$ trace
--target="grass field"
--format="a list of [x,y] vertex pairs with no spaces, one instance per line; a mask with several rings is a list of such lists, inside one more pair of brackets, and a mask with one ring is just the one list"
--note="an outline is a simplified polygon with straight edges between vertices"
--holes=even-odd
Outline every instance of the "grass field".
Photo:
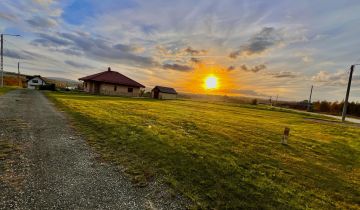
[[0,95],[2,95],[8,92],[9,91],[16,89],[16,87],[5,87],[1,88],[0,86]]
[[[90,145],[105,159],[126,167],[126,171],[137,184],[141,185],[158,177],[168,183],[175,192],[179,192],[193,201],[192,208],[207,209],[237,209],[241,208],[292,209],[328,209],[339,208],[358,209],[360,201],[360,127],[350,124],[344,125],[325,118],[314,117],[304,114],[271,110],[264,106],[258,106],[199,102],[182,100],[170,101],[161,101],[146,99],[137,99],[56,93],[47,94],[61,109],[68,112],[74,124],[87,138]],[[291,128],[289,146],[280,145],[283,130],[286,125]]]

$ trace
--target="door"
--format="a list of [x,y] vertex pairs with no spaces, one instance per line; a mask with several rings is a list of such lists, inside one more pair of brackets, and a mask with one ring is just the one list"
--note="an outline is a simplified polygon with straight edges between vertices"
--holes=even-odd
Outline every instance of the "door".
[[95,94],[99,94],[100,92],[100,83],[94,83],[94,92]]

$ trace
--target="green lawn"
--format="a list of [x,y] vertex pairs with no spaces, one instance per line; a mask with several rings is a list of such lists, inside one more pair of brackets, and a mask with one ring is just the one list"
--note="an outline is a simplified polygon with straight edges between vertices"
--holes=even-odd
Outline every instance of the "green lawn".
[[[304,114],[276,111],[260,106],[197,102],[184,100],[165,101],[57,93],[48,93],[49,97],[62,109],[68,112],[74,124],[87,138],[89,143],[105,159],[126,167],[126,171],[137,184],[141,185],[157,177],[168,183],[175,192],[179,192],[193,201],[192,208],[211,209],[265,208],[270,209],[306,209],[359,208],[360,198],[360,127],[350,124],[344,125],[325,118],[321,119]],[[286,125],[292,129],[288,147],[280,144],[283,130]]]
[[15,87],[3,87],[1,88],[0,86],[0,95],[2,95],[8,92],[9,91],[16,89]]

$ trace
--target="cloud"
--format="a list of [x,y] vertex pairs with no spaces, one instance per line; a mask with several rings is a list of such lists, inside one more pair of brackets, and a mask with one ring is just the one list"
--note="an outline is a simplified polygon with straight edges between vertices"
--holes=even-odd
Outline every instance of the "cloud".
[[156,46],[157,52],[162,56],[168,57],[171,56],[177,57],[186,56],[197,56],[206,55],[208,51],[203,49],[194,49],[194,48],[190,46],[184,47],[184,45],[186,46],[183,42],[177,41],[179,42],[172,42],[162,45],[160,45]]
[[79,51],[75,49],[71,49],[67,48],[65,49],[53,48],[55,49],[50,49],[51,51],[58,52],[68,55],[79,56],[81,56],[85,54],[81,51]]
[[279,71],[281,72],[277,72],[273,73],[275,72],[269,73],[275,78],[295,78],[299,76],[299,74],[297,73],[292,72],[288,71]]
[[12,21],[13,22],[17,19],[16,16],[15,16],[11,14],[7,14],[0,12],[0,19],[4,19],[8,21]]
[[72,44],[73,43],[69,41],[64,39],[59,38],[55,36],[51,36],[47,34],[40,33],[39,36],[40,38],[32,41],[31,44],[36,45],[41,45],[46,47],[55,46],[68,46]]
[[117,44],[113,46],[114,48],[125,52],[129,52],[133,51],[133,48],[131,46],[122,44]]
[[134,66],[149,67],[154,67],[159,65],[153,58],[139,55],[137,54],[139,51],[138,47],[118,43],[114,44],[108,40],[104,38],[96,36],[92,36],[88,34],[70,33],[57,33],[50,35],[44,34],[40,34],[40,39],[33,40],[33,44],[37,45],[36,44],[44,46],[54,51],[61,52],[65,54],[74,55],[85,55],[91,58],[94,58],[104,62],[109,62],[130,64]]
[[34,0],[32,1],[40,5],[47,6],[53,3],[53,0]]
[[283,40],[282,36],[279,30],[274,29],[276,28],[270,27],[264,27],[261,31],[253,36],[248,42],[248,43],[241,47],[240,48],[240,49],[230,53],[229,57],[234,59],[241,55],[244,56],[248,56],[256,54],[260,54],[264,52],[270,48],[271,47],[276,46],[282,42]]
[[74,61],[67,60],[63,62],[73,67],[78,68],[94,68],[91,66],[83,63],[79,63]]
[[165,69],[169,69],[179,71],[184,71],[182,72],[186,71],[185,72],[193,70],[193,68],[189,66],[185,65],[175,64],[164,64],[163,67]]
[[184,51],[189,54],[192,55],[204,55],[208,52],[205,50],[198,50],[194,49],[191,47],[187,47]]
[[308,56],[309,55],[305,55],[302,57],[302,61],[305,63],[309,63],[313,61],[312,57]]
[[53,27],[57,25],[57,23],[54,19],[47,17],[35,16],[25,22],[29,23],[32,26],[38,28],[49,28]]
[[[331,86],[346,86],[348,82],[348,78],[349,76],[348,72],[344,71],[338,71],[334,73],[332,73],[325,71],[321,71],[319,72],[311,78],[312,80],[313,81],[318,83],[322,85]],[[359,81],[360,83],[360,76],[353,75],[353,81],[356,85]]]
[[192,62],[197,63],[201,63],[201,60],[199,58],[195,58],[193,57],[189,60]]
[[264,64],[256,65],[252,67],[246,66],[248,65],[244,64],[240,66],[240,69],[244,71],[253,72],[255,73],[260,71],[266,69],[266,65]]
[[229,71],[232,71],[236,69],[236,67],[234,66],[230,66],[226,69]]
[[137,46],[133,45],[117,44],[116,45],[112,46],[116,49],[120,50],[124,52],[127,52],[140,53],[144,51],[144,48],[142,47]]
[[157,64],[152,58],[134,54],[130,52],[131,46],[119,45],[120,44],[113,45],[108,41],[104,39],[100,38],[94,38],[90,36],[81,36],[77,34],[69,33],[60,33],[59,35],[64,39],[70,40],[73,44],[74,48],[82,51],[88,56],[100,59],[103,61],[107,61],[118,62],[120,61],[137,66],[145,66],[147,67],[156,66]]
[[35,58],[32,54],[24,51],[20,51],[8,49],[4,49],[4,56],[7,57],[11,58],[18,59],[30,60]]

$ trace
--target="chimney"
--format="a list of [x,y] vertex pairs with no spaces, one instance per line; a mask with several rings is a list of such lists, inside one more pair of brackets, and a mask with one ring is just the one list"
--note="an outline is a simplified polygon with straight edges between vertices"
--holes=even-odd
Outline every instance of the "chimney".
[[111,69],[112,68],[108,67],[108,71],[111,71]]

